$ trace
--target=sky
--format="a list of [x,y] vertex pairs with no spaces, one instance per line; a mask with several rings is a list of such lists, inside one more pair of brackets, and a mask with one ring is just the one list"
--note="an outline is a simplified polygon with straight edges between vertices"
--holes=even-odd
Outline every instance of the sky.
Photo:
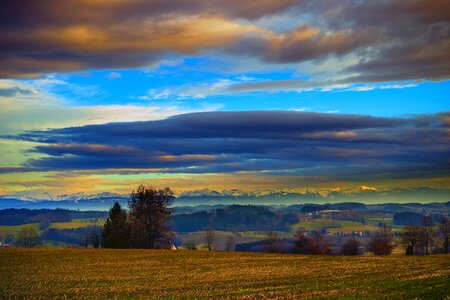
[[24,192],[60,194],[109,192],[128,193],[140,184],[158,187],[168,186],[177,191],[200,189],[285,190],[389,189],[426,187],[450,189],[450,11],[446,0],[335,1],[281,0],[242,1],[230,0],[91,0],[43,1],[5,0],[0,3],[0,195]]

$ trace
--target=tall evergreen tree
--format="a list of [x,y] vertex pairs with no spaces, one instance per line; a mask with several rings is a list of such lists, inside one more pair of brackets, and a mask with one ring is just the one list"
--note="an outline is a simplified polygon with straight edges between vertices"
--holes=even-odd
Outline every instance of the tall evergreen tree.
[[109,212],[109,216],[106,221],[104,227],[103,232],[104,248],[130,248],[130,229],[126,212],[117,201],[115,203]]
[[174,197],[173,192],[168,188],[158,190],[151,188],[147,188],[141,185],[137,190],[131,194],[131,199],[129,202],[129,219],[131,227],[131,244],[133,248],[162,248],[169,245],[170,235],[171,233],[168,226],[169,220],[173,214],[173,210],[169,207]]

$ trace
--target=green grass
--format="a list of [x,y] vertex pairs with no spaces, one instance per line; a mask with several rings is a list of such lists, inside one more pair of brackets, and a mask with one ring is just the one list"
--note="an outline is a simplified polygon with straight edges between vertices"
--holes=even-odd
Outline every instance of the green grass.
[[324,227],[333,226],[340,226],[337,228],[328,228],[328,231],[332,233],[340,232],[363,231],[363,230],[376,231],[379,227],[372,225],[365,225],[359,222],[354,221],[340,220],[329,219],[323,218],[317,219],[312,219],[305,221],[300,221],[299,223],[292,225],[292,231],[296,231],[300,228],[304,228],[308,230],[318,230]]
[[[103,226],[105,219],[74,219],[69,222],[55,222],[50,224],[50,228],[65,229],[69,229],[80,228],[94,225]],[[40,233],[39,227],[39,223],[29,223],[31,224],[16,225],[12,226],[0,225],[0,236],[5,237],[11,235],[17,236],[18,233],[22,228],[33,227]]]
[[193,299],[230,298],[253,299],[271,298],[282,299],[316,298],[325,299],[443,299],[450,297],[450,257],[442,255],[413,257],[398,256],[378,257],[373,256],[353,257],[315,256],[189,251],[147,250],[67,249],[0,249],[0,299],[52,299],[56,298],[89,299],[133,299],[137,298],[156,299]]
[[50,228],[63,229],[67,229],[80,228],[95,225],[99,226],[103,226],[106,220],[102,219],[73,219],[69,222],[52,222]]
[[34,227],[38,232],[39,230],[39,224],[37,223],[29,223],[31,224],[18,225],[12,226],[0,225],[0,235],[1,237],[5,237],[9,235],[17,236],[19,232],[22,228]]
[[384,223],[390,226],[393,226],[393,218],[391,217],[372,216],[371,216],[367,216],[365,219],[367,224],[369,225],[378,226],[380,222],[383,223]]

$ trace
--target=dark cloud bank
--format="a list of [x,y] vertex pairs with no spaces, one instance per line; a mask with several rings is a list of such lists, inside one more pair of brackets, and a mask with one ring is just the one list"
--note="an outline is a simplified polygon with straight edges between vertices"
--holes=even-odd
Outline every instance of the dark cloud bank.
[[264,174],[336,177],[342,180],[366,177],[371,178],[417,178],[443,176],[449,176],[450,158],[449,113],[414,116],[407,118],[389,118],[368,116],[277,111],[249,111],[245,112],[213,112],[185,114],[157,121],[106,124],[28,132],[7,138],[42,143],[32,151],[48,155],[42,158],[29,160],[22,170],[82,170],[115,169],[161,169],[165,172],[206,173],[248,171],[264,171]]

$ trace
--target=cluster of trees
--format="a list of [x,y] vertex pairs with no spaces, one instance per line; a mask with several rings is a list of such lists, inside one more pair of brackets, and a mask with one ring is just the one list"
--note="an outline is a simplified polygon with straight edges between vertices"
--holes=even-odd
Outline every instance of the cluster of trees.
[[8,209],[0,210],[0,225],[4,225],[8,226],[28,224],[33,223],[48,224],[54,222],[69,222],[73,219],[95,218],[102,219],[106,217],[107,213],[99,211],[81,211],[62,209]]
[[[406,249],[405,255],[440,253],[449,253],[450,233],[450,221],[447,217],[443,217],[439,226],[433,226],[433,217],[427,216],[423,218],[421,226],[411,225],[405,226],[401,234],[401,240]],[[294,237],[294,253],[313,254],[329,254],[329,249],[325,237],[320,235],[314,234],[307,236],[303,233],[297,233]],[[370,239],[367,249],[377,255],[387,255],[391,254],[394,248],[394,235],[390,226],[383,224],[378,230]],[[349,238],[342,245],[340,251],[341,255],[356,255],[360,254],[361,242],[355,238]]]
[[450,221],[448,217],[443,217],[440,224],[434,227],[433,220],[430,216],[425,216],[422,221],[422,226],[412,225],[405,226],[401,236],[402,241],[406,248],[405,255],[411,255],[419,253],[422,253],[427,255],[431,253],[449,253],[450,231]]
[[330,249],[327,237],[323,235],[318,231],[314,231],[311,235],[307,236],[302,232],[297,232],[294,236],[293,240],[294,244],[292,251],[293,253],[304,254],[330,254],[331,249]]
[[18,238],[15,241],[15,245],[19,247],[23,247],[27,248],[36,247],[40,246],[42,243],[40,236],[37,230],[33,227],[25,227],[20,230],[18,234]]
[[0,225],[5,225],[9,226],[14,225],[19,225],[33,223],[39,223],[44,221],[51,222],[68,222],[72,220],[70,212],[66,210],[60,209],[53,210],[49,209],[29,210],[31,209],[6,209],[0,211]]
[[283,236],[277,232],[269,232],[264,240],[236,245],[236,251],[249,252],[285,253],[306,254],[331,254],[331,249],[329,245],[329,240],[328,236],[324,235],[319,231],[314,231],[309,234],[299,231],[289,238]]
[[[264,241],[238,245],[237,251],[249,251],[275,253],[319,254],[331,254],[330,242],[334,239],[335,249],[337,243],[339,252],[334,249],[333,254],[350,255],[357,255],[362,254],[364,248],[361,242],[363,239],[353,238],[348,238],[342,243],[336,241],[336,237],[331,237],[322,234],[318,231],[313,231],[308,234],[299,230],[292,238],[282,238],[279,234],[272,232],[269,233]],[[406,249],[406,255],[419,254],[442,253],[448,253],[449,249],[450,235],[450,223],[449,219],[444,217],[438,226],[433,226],[432,217],[424,218],[422,226],[409,225],[404,228],[400,236],[403,243]],[[367,250],[376,255],[387,255],[391,254],[394,248],[394,234],[390,226],[383,224],[371,237],[366,245]]]
[[289,230],[290,225],[298,222],[298,219],[294,213],[274,212],[267,207],[251,205],[233,205],[223,208],[214,209],[209,212],[203,211],[186,214],[179,214],[174,216],[171,221],[174,231],[179,232],[187,232],[204,231],[213,223],[216,230],[227,231],[282,231]]
[[299,206],[301,214],[302,213],[313,213],[325,210],[332,210],[355,211],[365,211],[367,210],[367,206],[365,204],[356,202],[343,202],[345,203],[327,204],[322,204],[324,205],[316,204],[296,205],[292,205],[287,208],[290,210],[292,210]]
[[128,204],[128,211],[122,208],[120,204],[116,202],[111,209],[108,217],[105,223],[102,235],[105,248],[147,248],[151,249],[158,248],[165,248],[169,246],[172,235],[169,226],[169,221],[173,214],[173,210],[169,207],[174,197],[173,192],[168,188],[158,190],[151,188],[147,188],[141,185],[137,190],[132,192],[130,200]]
[[[216,232],[210,224],[205,232],[204,239],[205,244],[204,248],[209,251],[213,251],[220,250],[229,252],[235,250],[236,243],[235,238],[233,234],[228,234],[223,237],[222,235],[222,245],[219,245],[219,237]],[[184,248],[188,250],[197,250],[198,246],[196,242],[192,240],[189,240],[183,243]]]
[[[286,253],[303,254],[326,255],[331,255],[331,250],[329,237],[323,234],[319,231],[314,231],[309,234],[299,231],[290,239],[282,239],[277,233],[269,233],[264,243],[263,251],[271,253]],[[341,245],[340,254],[345,255],[358,255],[361,253],[360,248],[361,244],[359,240],[355,238],[349,238]]]
[[87,226],[79,228],[63,229],[50,228],[43,232],[41,237],[46,240],[55,242],[59,243],[60,242],[75,245],[79,245],[85,247],[91,246],[95,248],[99,248],[103,244],[102,239],[102,228],[96,225]]
[[368,249],[376,255],[387,255],[391,254],[394,247],[393,239],[393,235],[391,227],[385,224],[381,225],[378,230],[373,236],[369,242]]
[[422,226],[424,218],[430,219],[433,223],[439,224],[440,223],[444,220],[446,216],[440,213],[431,214],[427,214],[412,212],[398,212],[393,215],[393,224],[396,225],[400,225],[407,226],[411,225]]

